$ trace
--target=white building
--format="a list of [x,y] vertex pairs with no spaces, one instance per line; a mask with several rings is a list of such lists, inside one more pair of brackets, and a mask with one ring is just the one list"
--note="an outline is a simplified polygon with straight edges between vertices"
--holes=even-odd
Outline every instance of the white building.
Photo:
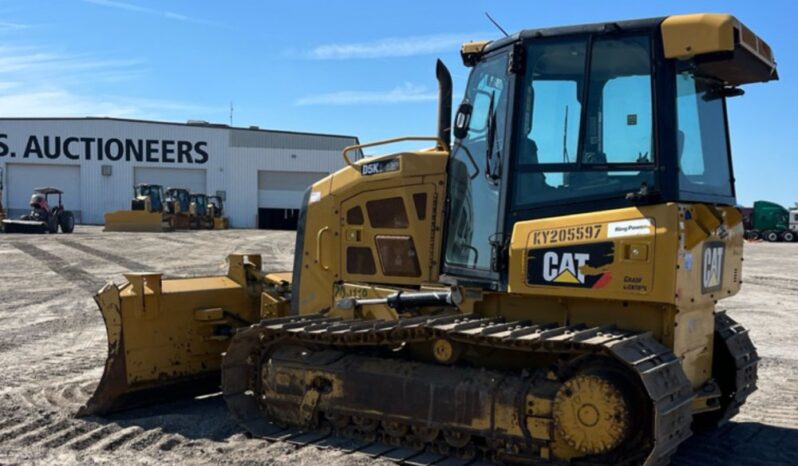
[[0,168],[4,168],[5,186],[3,202],[12,217],[27,212],[32,189],[41,186],[55,186],[65,191],[63,198],[67,209],[74,211],[79,223],[103,224],[106,211],[129,209],[135,183],[148,183],[185,188],[193,192],[222,195],[225,200],[225,210],[233,228],[269,228],[290,227],[300,205],[304,191],[310,184],[343,166],[342,148],[358,143],[357,137],[232,127],[191,121],[187,124],[108,118],[0,118]]

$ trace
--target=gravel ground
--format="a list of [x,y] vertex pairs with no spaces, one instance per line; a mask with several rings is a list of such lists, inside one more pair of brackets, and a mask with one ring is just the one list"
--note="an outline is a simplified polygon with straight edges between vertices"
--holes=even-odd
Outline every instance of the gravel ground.
[[[247,464],[294,465],[393,464],[389,461],[318,444],[303,445],[248,439],[230,418],[219,395],[177,402],[129,412],[109,418],[74,418],[74,412],[89,397],[101,375],[106,352],[106,342],[102,319],[91,297],[107,280],[122,282],[122,273],[131,270],[156,270],[172,277],[224,273],[224,259],[230,252],[258,252],[269,270],[288,270],[292,267],[293,233],[243,230],[186,232],[158,234],[102,233],[99,227],[79,226],[73,235],[42,236],[0,235],[0,464],[107,464]],[[787,465],[798,464],[798,354],[794,340],[798,326],[798,244],[747,244],[743,292],[723,302],[721,307],[750,330],[761,357],[759,388],[732,423],[712,433],[694,437],[681,448],[673,464],[720,464]]]

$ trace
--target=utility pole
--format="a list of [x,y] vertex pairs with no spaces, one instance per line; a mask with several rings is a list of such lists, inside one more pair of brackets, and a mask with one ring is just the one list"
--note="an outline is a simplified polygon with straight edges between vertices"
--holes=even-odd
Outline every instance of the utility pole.
[[230,103],[229,122],[229,123],[232,128],[233,124],[233,115],[234,109],[233,102],[231,99]]

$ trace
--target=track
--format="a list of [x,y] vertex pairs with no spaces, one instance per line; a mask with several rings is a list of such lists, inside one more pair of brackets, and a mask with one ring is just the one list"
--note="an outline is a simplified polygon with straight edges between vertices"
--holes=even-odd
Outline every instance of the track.
[[[692,389],[675,356],[648,334],[637,334],[610,327],[597,327],[544,325],[459,315],[407,318],[397,321],[347,321],[315,315],[304,317],[269,319],[240,332],[232,341],[222,365],[224,395],[231,411],[248,430],[257,436],[273,435],[274,426],[268,417],[275,414],[268,403],[259,404],[261,366],[272,362],[269,353],[273,345],[299,344],[311,349],[318,346],[352,352],[382,348],[388,349],[443,339],[479,350],[503,350],[527,354],[556,354],[576,361],[587,356],[612,358],[632,370],[647,393],[655,414],[649,427],[652,437],[644,443],[646,451],[642,456],[636,451],[620,456],[611,455],[592,461],[596,464],[630,464],[642,462],[647,465],[666,464],[678,445],[690,435]],[[347,425],[332,421],[332,431],[340,435],[368,441],[377,438],[388,444],[405,446],[414,455],[427,454],[504,461],[516,458],[536,458],[557,447],[550,442],[533,442],[526,430],[526,441],[519,443],[496,435],[442,426],[442,438],[432,434],[430,439],[392,433],[384,421],[374,437],[372,423]],[[550,383],[545,375],[539,378],[532,376],[526,384],[543,399]],[[467,447],[451,440],[447,436],[472,438]],[[421,419],[418,424],[396,429],[402,432],[427,426]],[[533,422],[555,423],[553,418],[542,419],[535,414]],[[304,428],[325,430],[325,426],[307,423]],[[385,398],[391,400],[393,392],[385,391]],[[382,417],[377,415],[373,421],[375,427]],[[330,412],[325,412],[326,418],[333,419]],[[374,407],[377,411],[387,412],[380,407]],[[316,365],[307,369],[315,371]]]

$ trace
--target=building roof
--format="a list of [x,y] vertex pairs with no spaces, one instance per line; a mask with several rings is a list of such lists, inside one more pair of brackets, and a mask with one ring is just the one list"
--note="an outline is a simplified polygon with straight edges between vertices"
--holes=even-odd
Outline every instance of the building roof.
[[357,136],[334,134],[268,129],[260,128],[256,126],[240,127],[197,120],[189,120],[185,123],[169,121],[148,120],[127,118],[86,116],[88,117],[0,117],[0,121],[18,121],[22,120],[41,121],[112,121],[136,123],[164,125],[171,125],[187,127],[195,127],[243,131],[247,131],[255,133],[273,133],[289,135],[308,136],[318,136],[347,139],[353,140],[355,144],[359,144],[359,140]]

